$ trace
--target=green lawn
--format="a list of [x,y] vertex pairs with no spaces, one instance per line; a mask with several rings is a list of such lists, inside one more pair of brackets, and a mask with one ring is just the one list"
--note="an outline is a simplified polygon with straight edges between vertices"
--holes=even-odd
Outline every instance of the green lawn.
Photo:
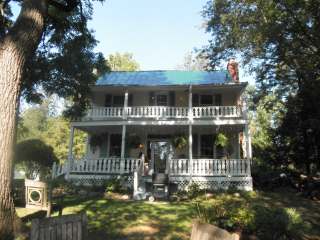
[[[194,201],[174,202],[169,203],[165,202],[155,202],[155,203],[109,199],[101,198],[82,199],[69,197],[64,200],[64,205],[63,214],[75,213],[81,211],[86,211],[89,219],[89,229],[90,239],[146,239],[172,239],[189,239],[190,237],[192,219],[195,218]],[[320,239],[320,203],[299,197],[292,193],[285,190],[271,193],[261,192],[241,193],[240,196],[224,193],[218,193],[209,198],[201,197],[196,200],[205,205],[222,204],[228,200],[228,203],[237,205],[246,204],[250,205],[257,204],[262,206],[294,208],[301,214],[303,219],[309,226],[308,230],[305,233],[305,239]],[[38,214],[18,207],[17,211],[19,216],[23,217],[24,221],[27,222]],[[58,215],[55,211],[53,215]]]

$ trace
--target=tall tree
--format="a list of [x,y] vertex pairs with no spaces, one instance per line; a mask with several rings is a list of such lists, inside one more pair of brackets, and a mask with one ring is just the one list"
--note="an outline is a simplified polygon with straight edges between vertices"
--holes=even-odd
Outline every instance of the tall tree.
[[[53,116],[49,113],[55,109],[50,106],[52,104],[48,104],[49,100],[46,100],[42,102],[42,104],[33,106],[27,109],[21,113],[18,122],[17,140],[19,144],[22,141],[37,139],[41,141],[52,148],[54,154],[60,163],[62,163],[66,161],[68,153],[69,135],[70,124],[70,120],[58,115],[59,116]],[[85,151],[86,141],[86,134],[82,131],[76,129],[74,136],[74,142],[73,151],[75,158],[83,157]],[[30,148],[35,145],[30,144]],[[49,111],[50,107],[52,109]]]
[[[68,114],[80,113],[87,103],[87,96],[89,89],[88,84],[93,83],[95,79],[93,68],[104,67],[96,72],[104,72],[105,66],[100,62],[104,60],[102,56],[93,53],[93,49],[96,43],[86,24],[92,13],[92,8],[90,0],[5,0],[0,2],[0,113],[0,206],[0,236],[4,239],[12,239],[13,235],[15,214],[13,202],[11,195],[12,163],[12,152],[16,127],[15,121],[19,99],[21,95],[30,101],[39,101],[41,95],[37,90],[41,88],[50,93],[56,92],[60,96],[71,99],[74,103]],[[15,21],[11,20],[11,2],[21,2],[21,8],[20,13]]]
[[183,63],[177,66],[178,71],[179,70],[192,71],[201,71],[208,70],[208,62],[206,58],[198,54],[196,54],[192,52],[187,52],[184,57],[183,62]]
[[110,66],[111,71],[135,71],[139,70],[140,67],[138,62],[133,58],[133,54],[131,53],[124,53],[122,54],[117,52],[114,54],[110,54],[107,60],[106,64],[109,68]]
[[[320,120],[320,111],[316,104],[320,101],[320,8],[318,0],[295,0],[267,1],[237,0],[233,1],[227,0],[214,0],[207,3],[204,9],[203,14],[207,22],[207,30],[212,36],[208,46],[202,50],[209,56],[211,66],[216,67],[222,60],[235,55],[240,55],[247,69],[255,72],[257,77],[256,82],[262,96],[266,94],[274,93],[280,100],[284,100],[287,108],[291,105],[289,99],[294,99],[297,104],[295,111],[291,111],[291,117],[285,117],[279,129],[288,125],[292,119],[296,119],[295,131],[279,131],[279,137],[289,138],[297,142],[298,148],[292,149],[295,154],[303,153],[300,160],[310,163],[310,148],[308,131],[315,133],[314,124],[308,123]],[[316,143],[316,149],[320,149],[320,143]],[[310,164],[307,164],[307,171]]]

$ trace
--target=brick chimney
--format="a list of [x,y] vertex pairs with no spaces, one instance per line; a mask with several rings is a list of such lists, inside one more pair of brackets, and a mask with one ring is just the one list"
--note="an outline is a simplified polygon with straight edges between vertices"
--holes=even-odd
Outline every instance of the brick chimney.
[[233,82],[238,83],[239,83],[239,72],[238,65],[240,65],[236,62],[235,58],[230,58],[227,65],[227,69],[229,73],[230,74],[233,81]]

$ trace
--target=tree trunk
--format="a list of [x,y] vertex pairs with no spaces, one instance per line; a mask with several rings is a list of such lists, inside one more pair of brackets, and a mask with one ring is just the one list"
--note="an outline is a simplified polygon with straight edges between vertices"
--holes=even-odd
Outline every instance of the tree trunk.
[[39,43],[44,29],[45,19],[47,15],[48,5],[47,0],[24,0],[20,13],[14,25],[9,31],[4,38],[0,40],[0,239],[12,239],[15,226],[15,213],[13,201],[11,194],[12,172],[12,162],[14,139],[16,129],[15,120],[19,99],[19,94],[23,73],[27,59],[33,55]]

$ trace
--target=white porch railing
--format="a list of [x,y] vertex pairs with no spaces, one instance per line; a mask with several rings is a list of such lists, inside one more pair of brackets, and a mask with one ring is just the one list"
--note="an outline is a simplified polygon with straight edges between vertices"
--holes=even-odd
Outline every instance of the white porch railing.
[[56,164],[54,161],[52,169],[52,178],[56,178],[66,173],[67,169],[66,170],[66,165],[64,164]]
[[[125,112],[123,107],[94,107],[90,109],[87,114],[87,118],[97,119],[114,118],[122,118],[125,116],[128,118],[188,118],[188,107],[178,107],[156,106],[136,106],[125,108]],[[202,118],[209,118],[224,117],[228,118],[235,117],[242,117],[242,112],[240,106],[205,106],[201,107],[192,107],[192,117],[197,119]]]
[[74,161],[74,162],[71,167],[70,172],[83,172],[104,173],[117,174],[128,173],[132,172],[139,167],[141,160],[141,159],[130,158],[126,158],[121,160],[121,158],[102,158],[98,159],[89,159]]
[[204,107],[193,107],[192,110],[193,114],[193,118],[205,118],[224,117],[240,117],[241,115],[241,111],[240,107],[236,106],[208,106]]
[[[250,161],[246,159],[193,159],[191,166],[189,163],[189,159],[171,159],[169,162],[169,172],[171,176],[227,176],[251,176]],[[75,160],[69,169],[67,165],[54,165],[52,174],[53,178],[58,177],[59,175],[66,174],[68,170],[69,173],[100,174],[115,174],[132,173],[142,167],[143,162],[141,159],[131,158],[126,158],[122,160],[119,158],[101,158],[99,159],[93,159]],[[190,173],[190,169],[192,169],[192,173]]]
[[189,165],[189,159],[171,159],[169,164],[170,168],[169,172],[171,176],[172,175],[190,175],[190,167],[192,170],[191,176],[251,176],[250,162],[249,160],[239,159],[193,159],[191,165]]
[[[53,178],[58,177],[59,175],[66,174],[68,170],[70,173],[89,173],[93,174],[97,173],[108,174],[116,174],[131,173],[138,169],[142,161],[141,159],[129,158],[122,159],[118,158],[101,158],[97,159],[92,159],[74,160],[69,169],[66,167],[69,165],[54,165],[52,173]],[[59,169],[64,169],[62,170]]]
[[186,118],[188,117],[188,108],[186,107],[177,107],[157,106],[138,106],[134,107],[128,107],[127,110],[127,115],[128,117],[139,118]]
[[90,108],[87,113],[87,117],[95,118],[99,119],[100,118],[122,118],[123,116],[123,107],[92,107],[94,108]]

